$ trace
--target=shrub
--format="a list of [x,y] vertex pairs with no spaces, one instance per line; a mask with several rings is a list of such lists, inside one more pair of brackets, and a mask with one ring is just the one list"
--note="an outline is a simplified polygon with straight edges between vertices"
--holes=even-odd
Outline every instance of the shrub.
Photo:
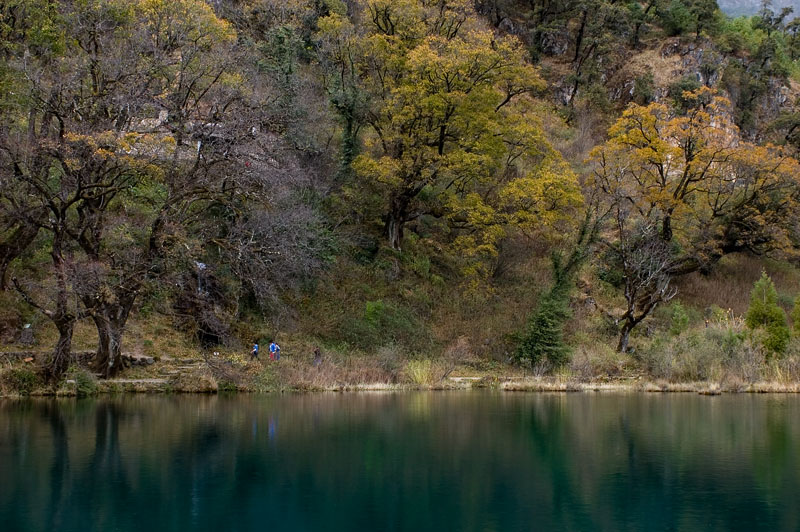
[[238,386],[234,382],[227,380],[218,380],[218,392],[235,392],[238,390]]
[[779,360],[773,361],[776,371],[779,380],[796,383],[800,380],[800,342],[796,339],[791,341],[787,349],[786,355]]
[[755,283],[751,294],[750,304],[745,318],[747,327],[754,331],[758,330],[762,331],[761,337],[762,345],[771,353],[781,353],[785,352],[790,336],[785,313],[778,305],[778,295],[773,282],[766,273],[762,272],[761,278]]
[[392,381],[396,381],[399,374],[403,366],[404,354],[402,349],[396,345],[391,344],[380,347],[377,352],[377,358],[379,367],[388,374],[391,376]]
[[409,308],[380,300],[366,302],[363,317],[349,318],[342,323],[341,332],[343,339],[352,345],[365,349],[376,349],[379,345],[396,344],[407,346],[418,346],[424,342],[426,329],[416,318]]
[[677,36],[690,31],[694,28],[695,22],[693,15],[684,3],[678,0],[673,0],[664,11],[660,13],[664,29],[669,36]]
[[686,330],[689,324],[689,316],[685,308],[680,304],[682,303],[676,301],[671,306],[671,323],[669,331],[673,336],[677,336]]
[[701,345],[701,338],[694,333],[676,338],[659,337],[648,349],[643,352],[641,357],[649,372],[653,377],[677,381],[705,380],[710,375],[712,360],[721,358],[718,354],[709,352],[706,345]]
[[604,343],[598,343],[589,347],[583,345],[577,349],[570,362],[569,367],[572,373],[578,380],[585,381],[589,381],[598,377],[612,377],[621,375],[625,370],[626,365],[630,362],[630,358],[626,355],[617,351]]
[[94,374],[83,368],[71,368],[67,374],[67,378],[75,381],[75,385],[76,395],[79,397],[86,397],[96,395],[98,392],[97,380]]
[[612,250],[606,250],[600,254],[600,260],[598,264],[597,275],[598,279],[616,288],[620,288],[624,285],[625,275],[619,263],[618,258]]
[[2,373],[2,384],[9,392],[21,395],[29,395],[40,382],[39,376],[34,369],[26,367],[19,367],[17,368],[11,368]]
[[255,392],[269,392],[280,391],[281,387],[279,378],[277,374],[274,370],[273,365],[267,364],[263,370],[254,377],[252,385]]
[[660,336],[648,349],[643,352],[641,358],[647,369],[654,377],[677,381],[689,381],[731,378],[752,383],[757,380],[764,365],[764,351],[742,330],[741,323],[731,322],[729,323],[716,323],[704,329],[687,331],[677,336]]
[[569,359],[569,349],[563,338],[563,326],[570,315],[568,304],[568,292],[564,290],[559,290],[555,288],[543,296],[536,311],[529,321],[526,333],[522,338],[516,353],[517,360],[532,367],[538,365],[542,360],[546,360],[554,367],[562,365]]
[[669,86],[669,95],[672,99],[673,106],[678,110],[685,112],[691,105],[690,101],[684,97],[684,92],[693,92],[700,88],[701,85],[696,76],[689,75],[682,78]]
[[791,314],[791,318],[792,322],[794,335],[800,337],[800,295],[795,300]]
[[430,386],[434,380],[432,363],[428,358],[423,360],[411,360],[406,365],[406,374],[412,383],[422,386]]
[[465,336],[460,336],[445,348],[442,354],[442,358],[448,366],[449,370],[461,364],[467,364],[476,362],[476,357],[474,353],[469,339]]
[[633,93],[634,97],[634,102],[640,105],[647,105],[654,100],[655,88],[654,76],[652,72],[647,72],[640,76],[637,76],[634,80],[634,89]]

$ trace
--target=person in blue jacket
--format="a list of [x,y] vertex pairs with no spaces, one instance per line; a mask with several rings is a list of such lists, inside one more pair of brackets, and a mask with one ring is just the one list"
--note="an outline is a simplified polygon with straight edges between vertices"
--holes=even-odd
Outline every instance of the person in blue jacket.
[[251,352],[251,359],[258,359],[259,349],[259,345],[256,341],[253,345]]
[[279,360],[280,358],[280,346],[273,340],[270,344],[269,349],[270,355],[270,359],[273,360]]

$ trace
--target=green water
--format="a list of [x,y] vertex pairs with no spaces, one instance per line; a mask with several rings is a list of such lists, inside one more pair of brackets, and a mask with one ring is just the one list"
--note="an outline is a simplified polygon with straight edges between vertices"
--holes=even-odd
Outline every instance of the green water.
[[210,397],[185,396],[104,398],[96,400],[58,400],[0,401],[0,531],[97,531],[360,530],[478,530],[800,530],[800,397],[779,395],[702,397],[698,395],[449,393],[444,392]]

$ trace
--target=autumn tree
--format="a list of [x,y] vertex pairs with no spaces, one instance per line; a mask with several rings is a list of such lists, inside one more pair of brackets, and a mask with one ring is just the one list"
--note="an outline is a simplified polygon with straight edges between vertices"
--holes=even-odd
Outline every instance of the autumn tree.
[[[2,258],[2,272],[4,276],[11,263],[34,241],[43,227],[51,232],[51,243],[48,255],[52,276],[45,284],[48,297],[34,300],[28,287],[15,278],[13,284],[26,301],[48,318],[56,327],[59,337],[53,352],[45,366],[45,375],[48,380],[57,380],[68,368],[74,325],[83,316],[70,291],[70,275],[73,270],[72,249],[65,226],[76,199],[61,185],[57,169],[51,173],[48,152],[52,147],[52,130],[61,130],[56,117],[39,106],[42,100],[30,92],[22,59],[27,57],[28,63],[52,65],[63,56],[65,40],[60,14],[50,3],[38,1],[22,1],[0,6],[4,62],[0,72],[0,82],[6,90],[0,102],[5,118],[0,130],[0,219],[3,223]],[[48,94],[47,102],[54,102],[55,98]],[[48,139],[41,143],[40,136]]]
[[[543,85],[535,70],[525,62],[521,48],[514,40],[497,36],[481,28],[468,1],[433,2],[417,0],[394,2],[371,0],[362,3],[365,32],[357,42],[358,57],[355,65],[362,89],[368,99],[363,151],[352,163],[357,179],[355,197],[370,199],[364,208],[373,208],[382,219],[388,245],[400,250],[406,225],[425,216],[433,216],[469,230],[459,243],[474,248],[493,247],[503,224],[541,215],[544,227],[547,216],[558,217],[579,201],[575,179],[542,135],[529,94]],[[320,24],[342,35],[342,19]]]
[[[591,157],[596,170],[588,183],[623,215],[627,226],[658,227],[658,237],[665,243],[664,253],[670,253],[668,264],[658,267],[669,278],[700,270],[709,270],[725,254],[742,251],[760,254],[790,250],[796,215],[796,203],[798,163],[774,146],[758,146],[742,141],[731,117],[729,102],[706,88],[683,95],[690,105],[685,114],[676,113],[663,104],[654,103],[646,107],[631,105],[609,131],[610,139],[593,151]],[[643,291],[635,301],[650,301],[665,284],[659,281]],[[634,305],[640,310],[631,309],[630,300],[626,315],[636,312],[644,318],[657,304]],[[618,232],[610,242],[615,246],[623,245],[626,232]]]
[[[223,108],[205,104],[214,86],[223,84],[226,67],[220,49],[233,43],[233,34],[205,3],[189,0],[182,2],[90,2],[63,5],[59,13],[69,46],[62,55],[11,63],[28,82],[31,96],[24,104],[25,128],[10,124],[3,133],[4,165],[10,178],[26,195],[3,195],[8,202],[20,197],[33,198],[35,208],[28,213],[45,211],[45,216],[25,216],[25,224],[49,231],[56,278],[56,311],[50,311],[27,291],[24,297],[52,319],[62,333],[52,377],[58,378],[68,363],[69,341],[76,318],[90,316],[97,326],[99,340],[94,369],[110,377],[122,367],[120,343],[126,321],[167,233],[194,200],[203,199],[208,188],[203,186],[209,159],[204,144],[212,145],[224,137],[223,126],[204,117],[223,114]],[[67,303],[78,299],[83,308],[68,310]],[[139,208],[130,209],[132,196]],[[222,98],[216,104],[228,105]]]
[[102,201],[88,195],[77,205],[78,219],[75,238],[93,264],[78,286],[83,301],[98,329],[98,348],[93,367],[108,378],[122,369],[121,345],[127,319],[146,282],[163,269],[168,249],[181,239],[181,235],[216,199],[237,188],[231,173],[230,148],[253,127],[245,123],[247,114],[231,119],[241,98],[240,81],[231,65],[236,33],[203,2],[188,0],[179,2],[139,2],[131,4],[129,26],[122,26],[98,53],[105,59],[118,47],[127,51],[121,63],[127,67],[124,78],[114,86],[121,115],[114,123],[133,144],[109,150],[117,159],[128,159],[125,166],[135,172],[124,189],[106,180],[96,191],[110,196]]
[[[264,58],[238,42],[235,30],[203,1],[120,1],[62,3],[57,12],[66,47],[62,53],[36,56],[25,41],[10,53],[15,82],[22,83],[30,98],[11,103],[16,119],[3,124],[1,142],[3,188],[0,203],[0,265],[14,260],[26,240],[5,241],[21,229],[46,236],[58,282],[37,291],[21,279],[18,288],[32,305],[65,323],[54,380],[67,367],[72,326],[84,316],[93,320],[99,336],[94,369],[108,378],[124,367],[121,348],[125,327],[138,299],[154,283],[176,281],[196,264],[210,262],[208,271],[233,269],[240,277],[228,282],[274,309],[280,291],[290,289],[319,268],[325,230],[314,211],[300,199],[303,195],[319,197],[314,174],[301,166],[291,135],[269,117],[272,81],[291,72],[262,68]],[[279,51],[274,63],[279,66],[285,54]],[[46,304],[51,293],[56,306]]]

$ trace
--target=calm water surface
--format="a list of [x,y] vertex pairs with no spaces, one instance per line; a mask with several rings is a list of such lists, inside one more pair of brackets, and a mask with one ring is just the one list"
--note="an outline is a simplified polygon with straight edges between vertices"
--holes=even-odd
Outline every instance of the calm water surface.
[[696,395],[596,394],[454,393],[340,394],[210,397],[179,396],[106,398],[95,400],[0,401],[0,531],[23,531],[304,530],[468,530],[800,530],[800,397],[779,395],[702,397]]

